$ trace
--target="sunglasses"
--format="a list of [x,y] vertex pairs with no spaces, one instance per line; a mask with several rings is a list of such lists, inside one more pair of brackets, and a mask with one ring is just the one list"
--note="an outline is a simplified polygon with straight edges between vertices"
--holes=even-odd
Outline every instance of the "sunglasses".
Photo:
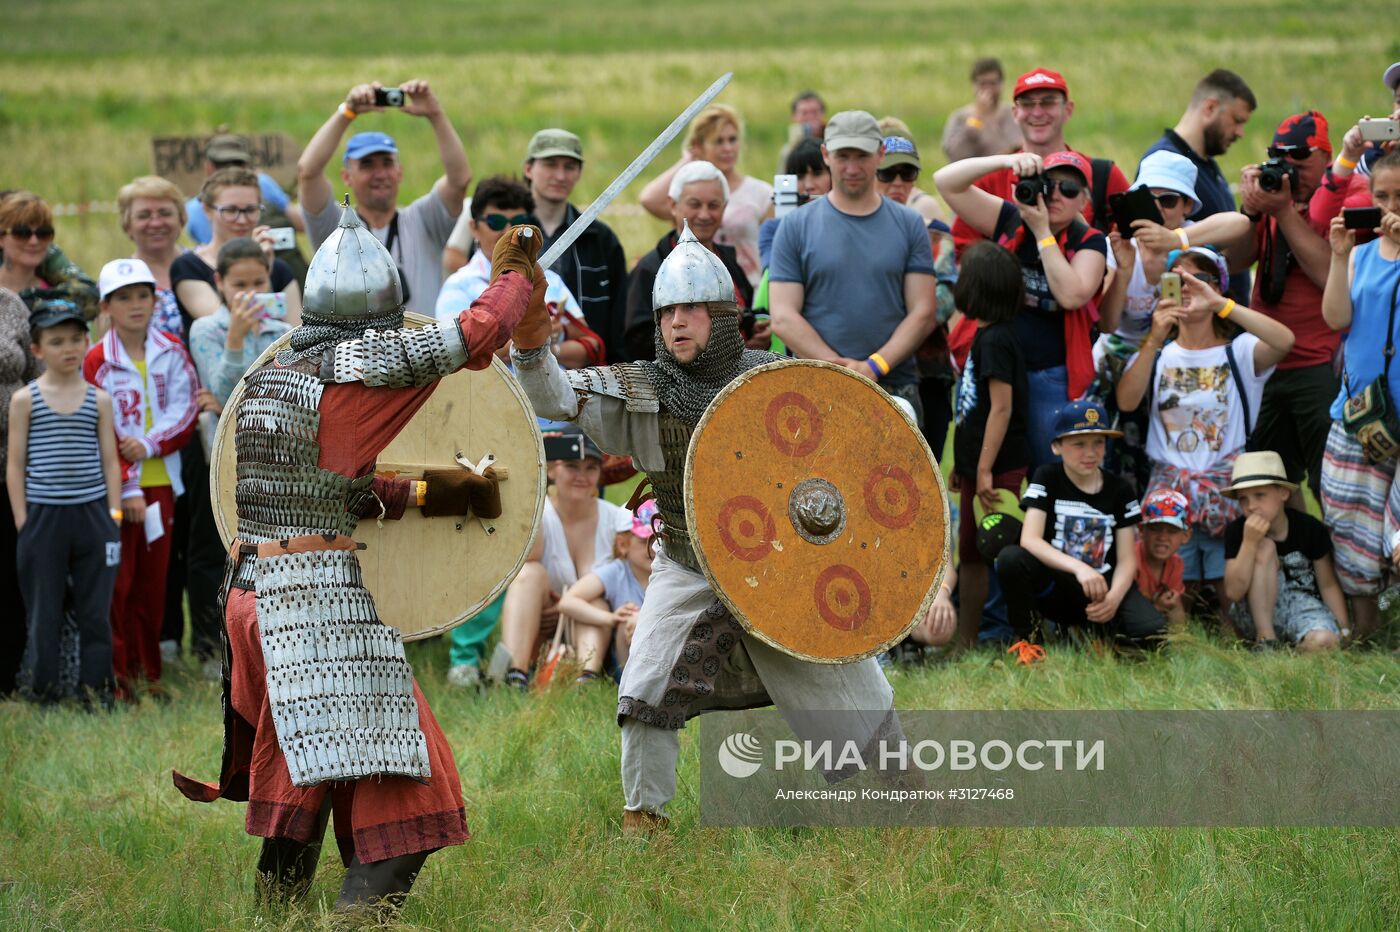
[[1049,178],[1048,183],[1051,192],[1057,188],[1061,196],[1067,199],[1072,199],[1078,197],[1085,189],[1084,183],[1070,179],[1061,179],[1057,181]]
[[1315,150],[1311,147],[1305,146],[1270,146],[1267,150],[1268,156],[1272,159],[1279,159],[1286,158],[1295,162],[1305,162]]
[[32,237],[41,240],[53,239],[56,230],[52,225],[46,224],[36,227],[32,227],[27,224],[17,224],[7,230],[9,234],[22,241]]
[[1183,195],[1172,193],[1167,194],[1153,195],[1155,201],[1161,206],[1168,209],[1174,209],[1184,200]]
[[1198,280],[1208,284],[1214,288],[1219,289],[1220,279],[1217,274],[1183,266],[1172,270],[1183,275],[1189,274]]
[[499,232],[504,230],[509,226],[515,226],[529,224],[534,222],[533,216],[527,213],[523,213],[508,217],[501,213],[484,214],[481,220],[493,231]]
[[886,184],[893,182],[896,178],[907,183],[916,181],[920,173],[920,169],[912,165],[904,164],[888,168],[877,169],[876,174],[877,180]]
[[262,205],[240,207],[234,206],[222,206],[214,208],[215,212],[224,220],[229,221],[241,216],[250,219],[257,217],[262,213]]

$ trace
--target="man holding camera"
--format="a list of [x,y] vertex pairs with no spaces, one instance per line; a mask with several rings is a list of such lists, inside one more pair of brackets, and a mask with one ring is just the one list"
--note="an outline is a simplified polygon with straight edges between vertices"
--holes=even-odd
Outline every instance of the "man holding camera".
[[1288,470],[1290,482],[1300,482],[1305,471],[1314,494],[1318,493],[1325,440],[1331,425],[1329,406],[1340,385],[1332,363],[1339,344],[1339,334],[1328,326],[1321,313],[1322,299],[1330,265],[1328,228],[1341,203],[1323,217],[1320,211],[1310,216],[1309,205],[1315,197],[1336,198],[1321,185],[1332,153],[1326,118],[1316,110],[1288,116],[1277,128],[1265,163],[1244,167],[1241,184],[1243,212],[1254,225],[1254,237],[1243,245],[1237,260],[1245,266],[1259,262],[1250,307],[1265,312],[1287,326],[1295,335],[1294,347],[1267,383],[1251,443],[1253,448],[1279,451]]
[[927,228],[918,213],[879,194],[874,179],[885,154],[884,137],[874,117],[863,111],[846,111],[833,116],[826,126],[822,152],[833,179],[831,192],[783,220],[774,243],[770,268],[770,298],[773,330],[795,356],[822,360],[846,367],[876,381],[891,395],[906,400],[914,409],[916,422],[923,425],[917,368],[913,355],[935,327],[935,272]]
[[432,317],[442,279],[441,254],[461,210],[472,172],[460,138],[426,81],[414,79],[390,89],[377,82],[354,86],[335,112],[311,139],[298,162],[298,194],[312,248],[316,249],[339,224],[340,212],[331,183],[324,173],[345,131],[360,114],[394,108],[427,119],[433,127],[444,172],[429,192],[401,210],[397,204],[403,172],[394,138],[382,132],[360,132],[349,139],[340,178],[352,193],[357,213],[394,258],[403,281],[407,310]]
[[[1012,114],[1022,133],[1023,144],[1020,150],[1045,158],[1057,152],[1073,151],[1064,140],[1064,128],[1074,111],[1074,104],[1069,96],[1067,83],[1061,73],[1044,68],[1037,68],[1020,76],[1013,89]],[[1089,182],[1093,193],[1085,205],[1083,215],[1086,221],[1105,231],[1102,207],[1110,196],[1128,190],[1129,182],[1118,167],[1110,161],[1095,159],[1079,153],[1091,166]],[[980,177],[974,186],[1009,202],[1018,179],[1008,168]],[[953,226],[953,237],[959,254],[967,246],[983,237],[970,225],[958,217]],[[1099,223],[1095,223],[1096,211],[1100,214]]]

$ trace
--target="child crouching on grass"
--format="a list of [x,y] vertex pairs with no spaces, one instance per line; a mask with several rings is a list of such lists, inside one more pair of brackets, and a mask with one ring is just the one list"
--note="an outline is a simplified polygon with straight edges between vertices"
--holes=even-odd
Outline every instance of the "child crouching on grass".
[[88,345],[87,327],[80,309],[70,301],[39,299],[30,315],[32,353],[47,367],[37,380],[14,392],[10,403],[6,484],[18,531],[18,570],[26,610],[28,639],[20,674],[23,696],[42,703],[60,699],[61,635],[66,616],[65,599],[71,590],[73,618],[78,632],[78,687],[83,701],[110,704],[112,696],[112,639],[109,614],[120,558],[121,492],[111,396],[84,381],[81,368]]
[[1178,630],[1185,625],[1186,614],[1183,599],[1185,589],[1183,560],[1178,551],[1191,537],[1188,515],[1189,504],[1185,496],[1171,489],[1157,489],[1148,494],[1142,504],[1142,520],[1137,548],[1138,565],[1136,579],[1137,588],[1166,619],[1169,629]]
[[[1021,638],[1035,638],[1033,610],[1063,627],[1100,629],[1125,646],[1147,646],[1164,632],[1165,619],[1136,588],[1137,559],[1133,528],[1141,519],[1140,505],[1127,481],[1102,469],[1107,437],[1120,437],[1121,433],[1108,427],[1105,409],[1091,402],[1075,401],[1058,411],[1051,451],[1063,461],[1045,464],[1036,471],[1021,501],[1025,514],[1019,545],[1007,546],[997,557],[996,568],[1008,606],[1008,620]],[[1024,651],[1021,660],[1040,658]]]
[[653,499],[639,505],[628,526],[617,534],[613,559],[601,565],[568,588],[559,603],[560,614],[574,621],[574,643],[583,665],[578,682],[588,682],[599,678],[611,651],[617,675],[626,663],[639,612],[644,600],[653,561],[652,543],[656,505]]
[[1340,622],[1346,621],[1346,602],[1333,564],[1332,544],[1325,526],[1313,516],[1285,506],[1297,484],[1288,481],[1282,458],[1274,451],[1242,453],[1234,463],[1231,485],[1223,493],[1237,500],[1244,514],[1228,525],[1225,536],[1226,562],[1224,584],[1227,597],[1235,601],[1231,616],[1241,636],[1255,642],[1255,651],[1276,648],[1282,639],[1304,651],[1330,650],[1340,646]]

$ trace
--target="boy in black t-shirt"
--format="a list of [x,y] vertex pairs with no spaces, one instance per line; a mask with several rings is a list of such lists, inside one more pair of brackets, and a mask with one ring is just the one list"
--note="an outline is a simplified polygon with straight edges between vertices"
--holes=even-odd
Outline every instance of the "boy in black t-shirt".
[[955,419],[953,488],[960,493],[958,552],[959,556],[959,593],[958,646],[970,647],[976,640],[989,590],[989,572],[977,548],[976,504],[980,502],[985,512],[997,511],[1004,489],[1017,497],[1029,465],[1026,426],[1028,393],[1025,363],[1012,321],[1025,303],[1019,260],[1011,253],[991,243],[981,242],[970,245],[964,254],[954,294],[956,305],[978,326],[955,393]]
[[1238,500],[1244,514],[1226,526],[1224,592],[1233,601],[1231,616],[1242,637],[1255,640],[1255,650],[1277,648],[1280,636],[1304,651],[1337,649],[1342,638],[1338,623],[1347,619],[1345,599],[1332,560],[1332,545],[1325,526],[1314,517],[1285,506],[1297,484],[1289,482],[1281,457],[1274,451],[1244,452],[1234,462],[1231,486],[1222,493]]
[[1042,466],[1035,473],[1022,500],[1025,517],[1019,545],[1004,549],[995,565],[1007,601],[1009,621],[1022,637],[1033,636],[1032,610],[1059,624],[1074,627],[1090,623],[1101,627],[1119,641],[1141,647],[1165,631],[1165,619],[1135,587],[1136,549],[1132,527],[1141,521],[1139,502],[1127,482],[1101,469],[1107,438],[1122,435],[1109,428],[1104,408],[1091,402],[1078,401],[1067,404],[1057,415],[1052,451],[1063,461]]

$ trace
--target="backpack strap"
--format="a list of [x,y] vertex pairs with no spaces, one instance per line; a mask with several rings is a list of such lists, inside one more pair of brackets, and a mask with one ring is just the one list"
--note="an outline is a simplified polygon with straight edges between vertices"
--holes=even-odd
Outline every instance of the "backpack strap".
[[1112,225],[1112,220],[1108,206],[1108,181],[1114,165],[1113,160],[1096,158],[1091,160],[1091,202],[1093,217],[1093,226],[1107,235]]
[[1246,392],[1245,385],[1236,360],[1233,341],[1225,345],[1227,364],[1242,404],[1247,436],[1253,434],[1254,426],[1250,403]]

